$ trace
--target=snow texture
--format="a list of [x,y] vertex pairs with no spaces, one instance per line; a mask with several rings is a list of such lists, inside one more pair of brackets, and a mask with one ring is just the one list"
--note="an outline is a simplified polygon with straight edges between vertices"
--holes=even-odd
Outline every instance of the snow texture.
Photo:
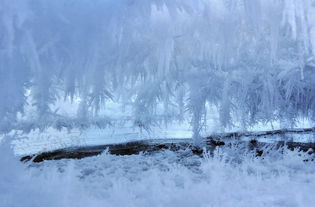
[[149,156],[144,154],[127,156],[116,156],[110,155],[105,152],[101,156],[87,158],[80,160],[70,160],[48,161],[36,164],[18,162],[9,149],[7,144],[2,144],[0,164],[2,168],[0,172],[0,207],[39,207],[44,206],[51,207],[82,206],[97,207],[104,206],[108,207],[121,206],[174,206],[189,207],[194,206],[198,207],[213,206],[239,206],[244,207],[259,206],[308,206],[315,202],[314,192],[315,184],[315,170],[314,163],[304,161],[314,159],[314,155],[282,149],[276,150],[267,150],[263,157],[256,157],[254,152],[245,151],[240,145],[230,148],[218,149],[212,154],[206,153],[203,158],[192,154],[190,150],[183,150],[178,152],[162,151]]
[[[314,155],[296,151],[267,149],[261,158],[239,145],[217,149],[212,153],[206,151],[202,158],[192,154],[190,150],[182,150],[178,152],[163,151],[150,155],[113,156],[105,152],[99,156],[76,160],[46,161],[38,164],[19,162],[15,154],[24,154],[71,146],[118,142],[146,138],[184,138],[193,137],[196,145],[201,144],[201,137],[215,131],[256,129],[260,127],[281,128],[293,127],[304,121],[310,126],[314,126],[315,114],[315,0],[54,0],[0,0],[0,207],[37,207],[74,206],[78,207],[121,206],[197,206],[309,206],[314,204],[315,174]],[[292,137],[309,141],[313,137]],[[14,152],[11,145],[12,139],[15,145]]]

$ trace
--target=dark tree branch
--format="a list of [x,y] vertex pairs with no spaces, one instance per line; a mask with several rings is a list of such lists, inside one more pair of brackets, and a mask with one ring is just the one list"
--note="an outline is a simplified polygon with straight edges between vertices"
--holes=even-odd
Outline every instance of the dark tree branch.
[[[161,139],[159,140],[146,140],[136,141],[118,144],[100,145],[96,146],[76,147],[67,148],[25,156],[21,157],[21,161],[27,161],[31,160],[34,162],[41,162],[45,160],[74,159],[80,159],[86,157],[98,155],[107,150],[109,154],[120,155],[129,155],[138,154],[142,152],[147,153],[151,153],[163,150],[177,151],[181,149],[191,149],[192,153],[202,155],[203,150],[194,146],[191,139]],[[261,141],[257,141],[257,138],[271,138],[275,136],[283,135],[285,140],[275,141],[273,144],[277,150],[281,147],[286,147],[292,150],[297,148],[305,152],[315,152],[315,143],[313,142],[306,143],[290,141],[290,135],[295,134],[307,134],[314,135],[315,140],[315,128],[306,128],[304,129],[289,129],[255,132],[237,132],[218,134],[211,135],[205,139],[205,145],[206,150],[212,150],[216,147],[225,146],[234,141],[238,143],[243,143],[247,144],[248,149],[252,150],[256,149],[257,156],[261,156],[263,152],[262,148],[272,144]],[[250,138],[247,140],[242,140],[242,138]]]

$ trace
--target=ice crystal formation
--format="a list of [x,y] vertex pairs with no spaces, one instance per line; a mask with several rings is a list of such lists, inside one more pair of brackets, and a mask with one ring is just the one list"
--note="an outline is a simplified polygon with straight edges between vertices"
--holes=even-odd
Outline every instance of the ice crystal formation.
[[108,101],[119,103],[124,107],[128,106],[131,112],[127,119],[136,126],[147,129],[153,124],[167,123],[175,120],[190,119],[195,139],[199,138],[199,130],[205,125],[204,118],[209,109],[217,109],[221,126],[227,127],[237,121],[246,127],[258,122],[268,122],[278,120],[292,125],[298,117],[315,118],[315,1],[311,0],[128,0],[63,0],[55,1],[33,0],[0,0],[0,128],[3,133],[17,127],[20,119],[28,115],[23,111],[27,105],[33,105],[36,109],[36,119],[39,124],[59,113],[51,108],[60,100],[76,100],[79,104],[77,115],[71,118],[72,122],[97,119],[101,125],[110,121],[110,117],[103,117],[98,112],[105,108]]

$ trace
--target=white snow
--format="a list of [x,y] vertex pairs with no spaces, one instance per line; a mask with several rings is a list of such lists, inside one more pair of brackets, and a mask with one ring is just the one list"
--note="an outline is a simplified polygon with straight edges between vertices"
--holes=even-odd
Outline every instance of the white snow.
[[104,153],[99,156],[76,160],[47,161],[37,164],[21,164],[2,145],[1,150],[7,152],[2,154],[0,161],[2,168],[0,172],[0,207],[40,207],[44,206],[51,207],[83,206],[96,207],[104,206],[108,207],[129,206],[141,207],[152,206],[202,207],[207,206],[239,206],[243,207],[262,206],[308,206],[315,202],[314,192],[315,186],[315,166],[313,162],[303,162],[308,158],[314,158],[314,155],[301,154],[296,151],[272,151],[263,158],[255,157],[253,153],[247,152],[238,147],[215,151],[213,156],[207,155],[203,158],[190,154],[190,151],[181,151],[176,153],[168,151],[164,151],[151,155],[114,156]]
[[[0,0],[0,143],[0,183],[0,207],[82,206],[86,207],[111,206],[243,206],[308,206],[315,203],[315,162],[303,162],[314,156],[286,150],[272,151],[264,157],[258,158],[240,147],[224,148],[202,158],[191,155],[188,151],[174,152],[164,151],[151,155],[113,156],[105,153],[100,156],[77,160],[48,161],[38,164],[20,163],[15,156],[73,146],[99,145],[145,139],[194,138],[194,144],[200,144],[201,138],[214,133],[233,131],[254,131],[298,127],[314,127],[315,111],[315,0],[54,0]],[[314,136],[294,135],[290,140],[314,142]],[[13,150],[9,149],[8,140],[13,142]]]

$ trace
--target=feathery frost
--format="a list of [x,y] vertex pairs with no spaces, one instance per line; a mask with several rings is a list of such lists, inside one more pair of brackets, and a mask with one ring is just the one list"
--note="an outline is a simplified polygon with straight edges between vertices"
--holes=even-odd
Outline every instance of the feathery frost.
[[[278,120],[291,124],[299,117],[315,118],[315,0],[309,0],[171,0],[93,0],[64,0],[54,1],[32,0],[1,0],[0,6],[0,128],[3,133],[17,126],[19,121],[17,117],[22,114],[26,105],[31,104],[37,108],[36,119],[40,122],[57,113],[51,109],[59,99],[80,100],[76,120],[91,120],[100,116],[98,112],[110,101],[130,106],[134,114],[128,118],[137,126],[148,130],[152,124],[166,123],[185,117],[191,119],[194,136],[198,142],[199,132],[204,125],[204,117],[209,108],[218,108],[221,125],[226,128],[239,120],[245,127],[256,123]],[[26,101],[31,96],[31,103]]]

